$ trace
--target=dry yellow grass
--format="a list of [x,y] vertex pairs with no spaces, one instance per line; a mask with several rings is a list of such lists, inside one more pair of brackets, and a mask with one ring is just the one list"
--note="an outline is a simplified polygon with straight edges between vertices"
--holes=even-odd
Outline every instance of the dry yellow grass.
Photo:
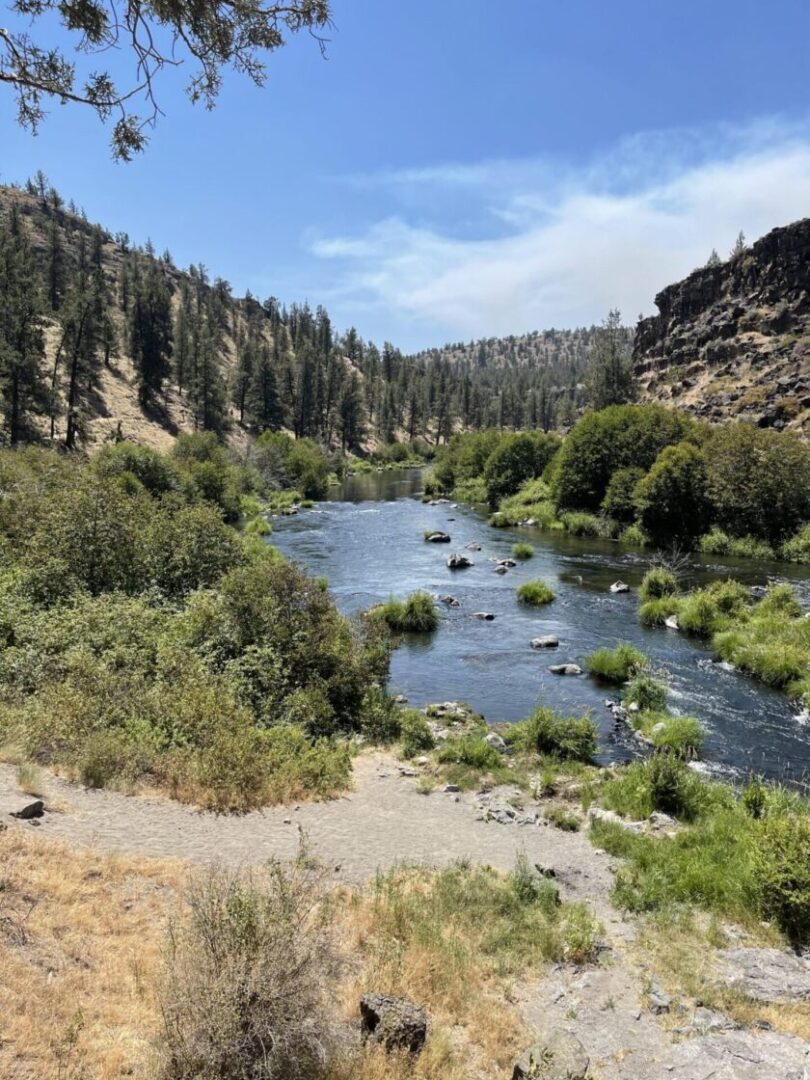
[[175,903],[186,872],[178,865],[77,851],[10,828],[0,834],[0,1013],[3,1017],[3,1036],[0,1042],[0,1075],[6,1080],[72,1080],[87,1076],[105,1080],[126,1075],[144,1077],[157,1020],[153,989],[166,914]]
[[[161,1030],[156,988],[161,975],[167,918],[181,910],[189,872],[185,864],[110,855],[73,849],[28,831],[12,828],[0,831],[0,1009],[3,1020],[0,1073],[4,1080],[104,1080],[129,1076],[145,1079],[152,1075],[154,1040]],[[435,945],[406,933],[401,948],[392,947],[391,914],[371,890],[356,891],[343,888],[330,897],[336,936],[345,962],[334,1000],[343,1020],[356,1026],[359,997],[370,988],[410,997],[426,1007],[432,1021],[428,1044],[418,1059],[388,1054],[372,1046],[335,1069],[335,1080],[462,1080],[509,1075],[512,1061],[527,1040],[516,1011],[510,1005],[509,981],[477,954],[474,936],[440,928]],[[430,889],[431,874],[411,871],[413,888]],[[447,962],[455,954],[459,964]]]

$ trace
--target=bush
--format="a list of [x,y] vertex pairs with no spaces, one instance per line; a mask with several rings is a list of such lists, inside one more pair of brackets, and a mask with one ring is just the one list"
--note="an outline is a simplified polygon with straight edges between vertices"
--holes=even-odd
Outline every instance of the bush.
[[665,712],[650,711],[633,716],[633,722],[651,741],[656,750],[663,751],[685,759],[693,759],[699,756],[704,740],[704,733],[700,722],[694,717],[671,715]]
[[555,595],[552,589],[541,580],[533,580],[520,585],[517,590],[517,595],[520,602],[533,606],[541,606],[550,603],[555,599]]
[[754,881],[762,914],[766,919],[772,919],[795,945],[806,945],[810,940],[810,823],[806,816],[789,813],[766,816],[760,827],[754,849],[753,865]]
[[652,567],[645,575],[639,589],[639,596],[643,601],[662,598],[674,595],[678,590],[678,583],[674,574],[669,570],[663,567]]
[[702,452],[691,443],[683,442],[663,449],[645,477],[640,481],[636,490],[639,523],[653,542],[670,546],[682,543],[690,544],[706,529],[710,514],[705,465]]
[[500,443],[487,459],[483,472],[490,507],[497,507],[501,499],[513,494],[527,481],[540,476],[560,445],[557,435],[534,432],[524,434],[503,436]]
[[514,558],[521,560],[529,560],[534,554],[534,549],[532,545],[527,543],[517,543],[512,546],[511,552]]
[[[710,802],[713,793],[710,787],[691,771],[678,756],[665,753],[657,753],[644,763],[634,763],[624,768],[617,778],[608,781],[604,786],[602,800],[606,806],[634,819],[647,818],[653,811],[657,810],[688,821],[694,820]],[[718,786],[714,797],[725,799],[725,791]]]
[[709,554],[761,559],[769,559],[774,557],[774,549],[765,541],[752,536],[731,537],[716,527],[700,538],[699,547],[702,553]]
[[500,753],[488,743],[482,735],[468,734],[460,737],[446,740],[438,751],[438,761],[443,764],[455,764],[467,766],[476,770],[485,771],[498,768],[502,764]]
[[696,430],[695,422],[684,414],[658,406],[625,405],[613,406],[587,414],[578,421],[566,439],[556,459],[557,467],[552,478],[554,493],[560,510],[580,510],[596,512],[604,500],[612,477],[618,470],[630,468],[649,470],[663,448],[679,442]]
[[565,512],[560,518],[565,531],[575,536],[584,538],[601,536],[602,526],[599,519],[591,514],[580,512]]
[[590,762],[595,755],[597,747],[597,728],[587,715],[581,718],[561,717],[548,708],[539,708],[528,719],[512,725],[507,729],[505,737],[509,743],[522,750],[558,758]]
[[409,760],[419,754],[434,749],[435,741],[430,727],[424,715],[418,711],[413,709],[401,710],[400,724],[402,756]]
[[621,643],[613,650],[606,648],[601,648],[586,658],[585,664],[590,674],[604,682],[618,684],[623,683],[640,673],[649,666],[648,658],[631,644]]
[[625,705],[635,704],[641,712],[665,710],[667,699],[667,688],[646,673],[638,673],[626,685],[623,697]]
[[159,1041],[159,1076],[165,1080],[199,1080],[202,1076],[226,1080],[304,1080],[329,1075],[332,1041],[327,999],[336,969],[334,949],[318,904],[322,891],[320,882],[303,857],[289,869],[273,861],[263,874],[235,873],[215,868],[196,878],[187,894],[187,920],[174,923],[168,936],[165,969],[159,993],[163,1026]]
[[383,620],[392,632],[397,633],[413,632],[418,633],[433,632],[438,626],[439,620],[435,602],[430,594],[425,592],[417,592],[412,594],[403,602],[392,597],[383,604],[372,609],[371,613]]
[[619,469],[611,476],[601,507],[603,513],[621,523],[627,525],[633,522],[636,516],[636,489],[645,474],[642,469],[633,466]]
[[804,526],[792,537],[783,544],[780,550],[781,557],[789,561],[800,563],[806,563],[810,562],[810,524]]
[[649,544],[649,538],[643,530],[638,524],[633,524],[624,529],[619,538],[622,543],[632,546],[643,548]]
[[682,601],[674,596],[663,597],[663,598],[647,600],[640,605],[638,612],[639,619],[642,624],[648,626],[663,626],[667,619],[674,615],[678,615]]

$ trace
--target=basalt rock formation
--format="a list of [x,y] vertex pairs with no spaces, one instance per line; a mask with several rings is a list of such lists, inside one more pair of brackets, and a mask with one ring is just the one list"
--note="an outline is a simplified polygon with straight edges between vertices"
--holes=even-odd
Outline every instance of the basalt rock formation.
[[654,298],[660,314],[639,321],[634,342],[634,361],[642,400],[652,400],[686,409],[714,423],[736,418],[765,426],[810,431],[810,218],[772,230],[740,255],[694,271],[685,279],[664,289]]

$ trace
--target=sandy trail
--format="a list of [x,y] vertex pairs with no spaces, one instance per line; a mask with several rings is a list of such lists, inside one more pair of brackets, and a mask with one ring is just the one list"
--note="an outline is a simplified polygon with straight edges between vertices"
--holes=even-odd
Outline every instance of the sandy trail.
[[[554,867],[564,894],[593,900],[604,911],[612,879],[607,856],[597,853],[581,834],[563,833],[549,825],[503,825],[476,820],[471,793],[457,796],[438,791],[426,796],[416,790],[413,779],[400,774],[398,762],[389,754],[367,753],[356,759],[353,790],[335,800],[268,809],[238,816],[216,815],[171,801],[129,796],[103,790],[89,791],[49,774],[45,781],[44,801],[58,809],[46,814],[39,829],[43,835],[102,850],[203,862],[216,861],[233,866],[259,863],[273,856],[284,859],[295,855],[302,828],[315,854],[343,881],[359,882],[403,860],[441,866],[463,857],[508,871],[522,851],[531,862]],[[19,792],[14,767],[0,764],[0,819],[18,828],[32,829],[31,824],[8,817],[31,799]]]

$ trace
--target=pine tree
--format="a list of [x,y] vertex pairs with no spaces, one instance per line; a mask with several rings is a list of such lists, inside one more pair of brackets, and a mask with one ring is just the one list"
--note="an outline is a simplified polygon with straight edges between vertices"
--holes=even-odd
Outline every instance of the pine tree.
[[43,308],[40,282],[31,247],[20,220],[18,211],[14,207],[7,226],[0,229],[0,406],[10,442],[16,444],[25,437],[31,418],[44,409],[47,399],[43,380],[44,338],[42,323]]
[[614,404],[625,404],[635,399],[636,389],[631,357],[626,332],[622,325],[620,311],[613,309],[594,335],[591,348],[591,364],[588,381],[590,402],[594,409],[601,409]]

